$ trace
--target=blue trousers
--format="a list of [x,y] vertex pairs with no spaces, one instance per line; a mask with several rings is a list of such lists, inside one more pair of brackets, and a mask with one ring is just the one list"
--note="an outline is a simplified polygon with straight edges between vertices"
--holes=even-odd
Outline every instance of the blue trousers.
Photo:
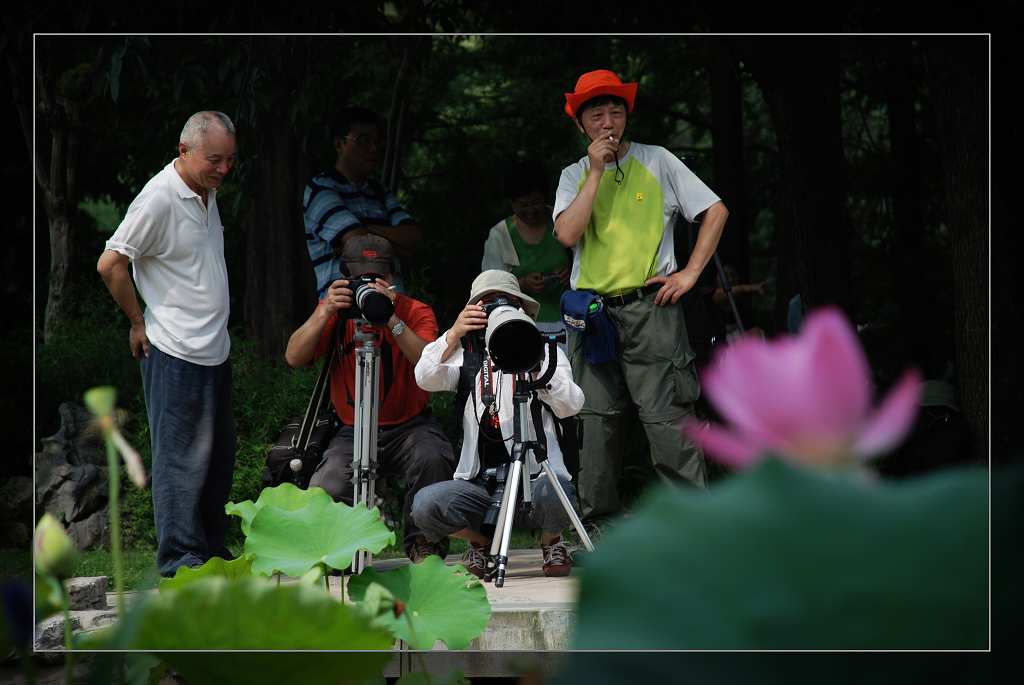
[[157,565],[162,576],[172,576],[181,565],[198,566],[214,556],[225,556],[224,540],[227,527],[227,517],[224,510],[232,483],[236,444],[232,410],[230,361],[216,366],[202,366],[165,354],[151,344],[149,356],[140,362],[152,444],[152,492],[157,540]]

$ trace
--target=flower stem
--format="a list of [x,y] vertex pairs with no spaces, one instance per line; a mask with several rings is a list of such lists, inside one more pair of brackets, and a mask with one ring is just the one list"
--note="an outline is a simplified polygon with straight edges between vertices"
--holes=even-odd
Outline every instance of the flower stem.
[[108,480],[109,484],[108,507],[110,523],[110,529],[111,551],[114,569],[115,588],[117,595],[117,607],[119,620],[124,620],[124,579],[123,564],[120,535],[121,529],[119,501],[119,465],[115,445],[108,435],[105,440],[108,466]]

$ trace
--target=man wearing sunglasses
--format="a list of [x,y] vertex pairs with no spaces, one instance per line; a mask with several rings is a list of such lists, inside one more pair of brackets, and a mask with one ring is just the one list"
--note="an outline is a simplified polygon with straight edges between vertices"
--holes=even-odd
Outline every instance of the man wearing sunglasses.
[[[356,235],[375,234],[389,240],[399,258],[410,256],[420,240],[420,229],[415,220],[376,176],[384,153],[385,143],[379,116],[373,111],[360,107],[347,107],[339,112],[331,126],[331,133],[336,156],[335,166],[313,177],[304,189],[303,204],[306,243],[316,276],[318,298],[323,299],[330,284],[343,277],[339,256],[346,241]],[[398,277],[400,273],[400,264],[397,259],[391,270]]]

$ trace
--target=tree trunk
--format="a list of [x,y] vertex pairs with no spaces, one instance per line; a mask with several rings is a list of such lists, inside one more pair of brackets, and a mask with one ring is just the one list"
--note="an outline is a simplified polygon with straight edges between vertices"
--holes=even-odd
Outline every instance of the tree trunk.
[[942,166],[946,203],[946,222],[952,238],[954,289],[953,315],[957,373],[961,408],[974,434],[974,456],[981,461],[987,453],[988,391],[988,252],[987,231],[989,215],[988,198],[988,72],[987,37],[945,39],[935,38],[924,41],[930,90],[942,152]]
[[310,175],[308,165],[300,152],[298,143],[285,117],[280,117],[263,124],[257,154],[260,161],[254,171],[254,198],[246,228],[245,288],[243,309],[247,335],[256,342],[261,353],[268,358],[281,359],[290,335],[309,316],[316,304],[316,289],[313,271],[305,245],[302,204],[303,188]]
[[717,39],[711,49],[711,99],[714,189],[731,213],[719,245],[719,252],[722,262],[732,264],[737,270],[740,280],[746,282],[750,277],[750,256],[749,252],[750,218],[745,180],[742,102],[742,92],[737,63],[728,43]]
[[895,238],[891,253],[895,290],[894,297],[899,307],[898,329],[910,359],[901,360],[901,365],[909,363],[926,368],[926,372],[936,373],[931,368],[934,355],[930,351],[935,339],[934,307],[929,307],[930,299],[926,279],[922,278],[917,265],[922,257],[924,230],[922,199],[921,195],[922,171],[915,110],[915,81],[912,77],[913,62],[909,43],[904,37],[886,41],[885,100],[887,107],[893,166],[892,176],[895,226]]
[[780,256],[780,263],[792,264],[804,306],[808,309],[827,304],[837,304],[851,313],[849,222],[844,206],[845,172],[841,136],[838,42],[836,38],[801,38],[782,40],[753,39],[746,44],[750,55],[749,66],[768,103],[778,141],[781,165],[781,201],[785,206],[776,218],[790,217],[790,225],[776,224],[776,231],[789,231],[792,254]]

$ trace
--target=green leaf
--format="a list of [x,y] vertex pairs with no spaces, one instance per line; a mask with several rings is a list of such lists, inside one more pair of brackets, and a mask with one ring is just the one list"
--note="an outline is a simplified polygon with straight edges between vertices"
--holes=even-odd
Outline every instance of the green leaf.
[[92,388],[84,393],[83,400],[86,407],[93,415],[99,417],[111,415],[114,411],[116,399],[116,389],[111,386],[100,386]]
[[130,635],[122,636],[124,648],[151,651],[178,650],[328,650],[390,650],[394,639],[384,630],[371,625],[370,618],[353,606],[342,604],[319,589],[297,584],[278,586],[262,579],[253,577],[231,580],[221,577],[206,577],[182,586],[173,591],[155,594],[143,600]]
[[771,458],[703,493],[669,488],[656,493],[635,515],[610,532],[583,569],[575,649],[809,649],[818,650],[945,649],[984,649],[987,643],[987,473],[980,469],[950,470],[925,478],[889,483],[793,467]]
[[231,561],[227,561],[219,557],[213,557],[201,566],[194,568],[183,566],[179,567],[172,578],[162,578],[159,583],[159,591],[163,591],[177,589],[203,578],[212,577],[223,577],[231,579],[251,576],[251,561],[244,556]]
[[437,640],[443,640],[451,650],[463,649],[485,630],[492,611],[484,587],[477,578],[460,566],[446,566],[439,557],[432,556],[417,564],[411,564],[383,573],[370,568],[349,580],[349,594],[354,601],[361,601],[372,595],[368,590],[376,582],[389,591],[395,599],[406,606],[397,618],[393,612],[380,614],[378,620],[381,625],[387,625],[394,635],[406,641],[415,649],[431,649]]
[[240,516],[242,533],[248,536],[251,522],[257,511],[268,505],[291,511],[301,509],[316,501],[333,502],[332,498],[321,488],[316,487],[305,490],[299,488],[293,484],[286,482],[274,487],[263,489],[255,503],[250,500],[246,500],[238,503],[229,502],[225,507],[226,514]]
[[328,496],[326,501],[318,498],[301,509],[287,510],[271,505],[264,506],[258,510],[251,522],[244,548],[246,554],[253,558],[253,572],[267,575],[277,572],[299,577],[316,565],[321,563],[339,570],[349,566],[356,551],[361,550],[377,553],[395,541],[395,536],[381,520],[377,509],[368,510],[362,505],[350,507],[343,503],[334,503]]

